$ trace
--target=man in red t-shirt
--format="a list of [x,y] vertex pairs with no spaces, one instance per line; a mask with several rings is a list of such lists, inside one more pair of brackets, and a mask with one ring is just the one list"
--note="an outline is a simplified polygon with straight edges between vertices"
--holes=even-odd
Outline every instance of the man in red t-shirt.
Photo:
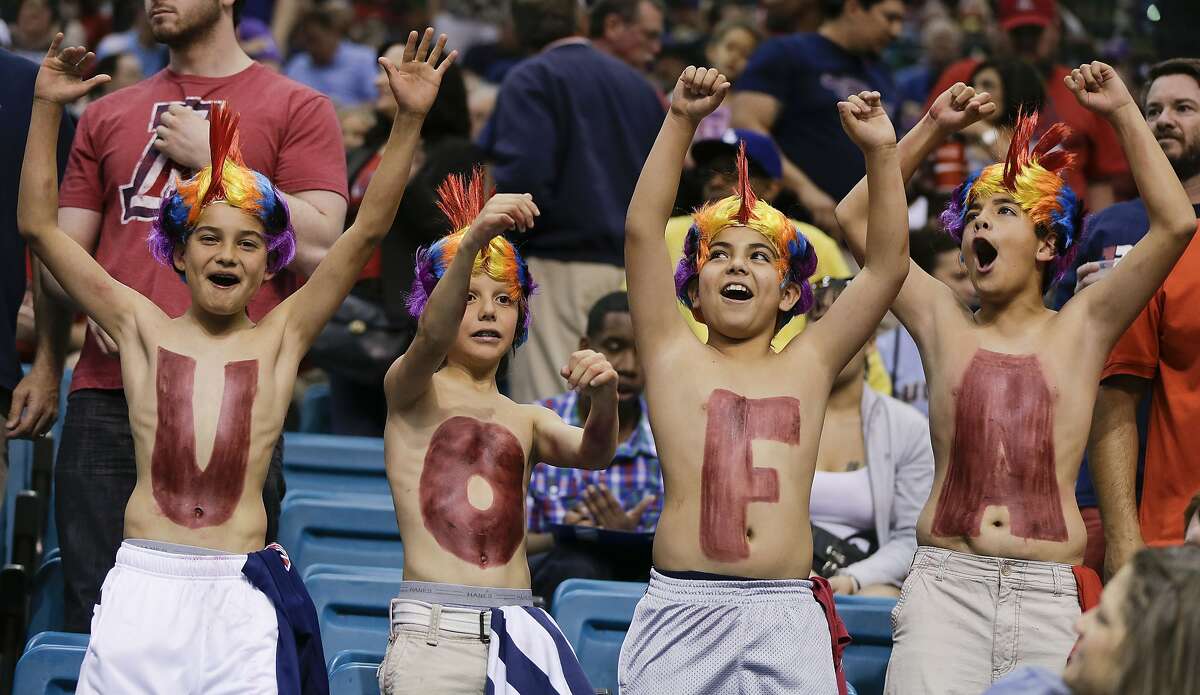
[[[1093,213],[1115,203],[1113,180],[1128,174],[1128,166],[1113,128],[1101,118],[1081,107],[1063,82],[1071,69],[1053,62],[1059,53],[1061,30],[1056,0],[999,0],[996,15],[1003,33],[996,51],[1029,61],[1045,76],[1046,100],[1042,108],[1040,121],[1044,123],[1064,122],[1072,128],[1073,136],[1066,145],[1077,154],[1076,165],[1067,175],[1068,182],[1073,190],[1084,197],[1087,209]],[[952,64],[942,74],[930,92],[926,106],[927,111],[935,98],[957,82],[971,83],[971,75],[982,61],[969,57]]]
[[[241,147],[247,165],[265,174],[285,194],[297,235],[296,260],[262,287],[247,309],[255,322],[299,286],[343,229],[348,181],[339,127],[330,99],[253,62],[240,48],[235,34],[235,0],[176,0],[168,6],[153,5],[149,11],[153,36],[171,49],[169,67],[143,81],[90,104],[80,120],[60,194],[59,226],[92,254],[112,277],[152,300],[170,316],[180,316],[191,302],[187,286],[169,269],[153,261],[145,242],[165,188],[209,163],[207,112],[222,101],[241,113]],[[67,630],[86,632],[103,577],[112,566],[123,537],[124,509],[136,482],[134,450],[119,364],[112,341],[93,325],[74,373],[55,474],[57,525],[62,551],[65,586],[65,624]],[[274,539],[282,495],[281,444],[277,446],[263,495],[268,517],[268,542]],[[42,273],[47,290],[63,303],[58,320],[66,316],[70,301],[49,275]]]

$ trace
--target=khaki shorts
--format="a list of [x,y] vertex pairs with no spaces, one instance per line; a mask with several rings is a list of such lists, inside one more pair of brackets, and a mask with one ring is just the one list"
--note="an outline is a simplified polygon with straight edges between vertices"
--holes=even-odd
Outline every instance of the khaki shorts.
[[920,545],[892,616],[894,644],[887,673],[885,695],[977,695],[1018,666],[1042,666],[1060,673],[1076,640],[1073,626],[1081,613],[1072,566],[1059,563],[1014,560],[961,553]]

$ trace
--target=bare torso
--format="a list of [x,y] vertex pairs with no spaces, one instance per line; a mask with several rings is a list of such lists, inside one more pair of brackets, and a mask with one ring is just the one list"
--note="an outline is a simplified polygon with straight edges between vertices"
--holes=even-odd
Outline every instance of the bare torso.
[[968,323],[939,329],[941,338],[921,347],[930,389],[930,422],[936,468],[932,491],[917,523],[920,543],[980,555],[1078,564],[1082,559],[1087,534],[1075,500],[1075,482],[1086,444],[1102,363],[1089,349],[1079,347],[1086,333],[1071,326],[1062,315],[1050,314],[1017,336],[1001,336],[996,331]]
[[384,436],[387,472],[404,547],[404,578],[412,580],[492,587],[530,588],[530,579],[525,547],[525,501],[534,436],[533,410],[538,406],[519,405],[497,393],[482,392],[442,371],[435,374],[426,393],[404,409],[390,410]]
[[655,375],[651,366],[646,393],[652,428],[662,464],[666,496],[654,543],[654,564],[658,569],[707,572],[762,578],[808,578],[811,565],[810,494],[828,384],[815,384],[812,377],[794,368],[796,358],[772,354],[752,363],[732,360],[707,347],[699,346],[701,360],[689,358],[686,371],[676,364],[672,374]]
[[299,357],[284,347],[282,322],[267,317],[258,325],[213,338],[185,316],[172,320],[147,302],[139,310],[136,336],[121,350],[121,364],[136,457],[137,482],[125,511],[125,536],[204,547],[238,554],[258,550],[265,544],[266,520],[262,492],[267,470],[287,412]]

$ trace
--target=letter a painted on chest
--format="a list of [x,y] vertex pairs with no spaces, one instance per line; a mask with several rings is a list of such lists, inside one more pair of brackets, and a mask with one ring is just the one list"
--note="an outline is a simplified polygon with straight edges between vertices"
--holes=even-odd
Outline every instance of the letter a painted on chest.
[[256,396],[258,369],[257,359],[225,364],[223,397],[211,457],[204,471],[197,466],[193,405],[196,360],[159,347],[157,354],[156,388],[157,398],[157,426],[151,464],[152,489],[156,501],[165,516],[175,523],[193,529],[218,525],[231,518],[243,491],[249,452],[253,402]]
[[1022,538],[1051,541],[1066,541],[1068,537],[1055,470],[1052,395],[1036,356],[1000,354],[979,350],[965,371],[956,401],[955,430],[948,470],[937,504],[932,531],[935,536],[979,537],[984,513],[989,506],[1005,507],[1009,513],[1012,535]]
[[747,505],[752,502],[779,502],[778,472],[770,468],[755,468],[753,464],[752,440],[767,440],[790,444],[798,443],[800,427],[800,409],[798,400],[788,397],[746,399],[730,391],[718,389],[713,391],[707,402],[707,424],[702,472],[700,542],[702,551],[708,558],[722,562],[735,562],[749,557],[750,549],[746,537]]

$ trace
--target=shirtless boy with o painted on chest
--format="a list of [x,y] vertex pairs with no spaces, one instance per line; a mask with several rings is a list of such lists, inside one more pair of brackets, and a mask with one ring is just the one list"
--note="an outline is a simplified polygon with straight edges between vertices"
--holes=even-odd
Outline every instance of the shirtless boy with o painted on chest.
[[[665,501],[655,538],[653,574],[622,648],[619,675],[622,693],[835,692],[838,686],[830,632],[838,625],[831,601],[827,613],[813,596],[809,499],[825,406],[835,377],[872,334],[903,282],[907,267],[904,193],[897,162],[894,131],[884,111],[855,99],[838,104],[844,129],[863,151],[876,206],[872,209],[868,255],[863,270],[818,323],[812,324],[777,355],[769,346],[774,333],[794,314],[806,312],[814,300],[808,280],[817,259],[809,243],[780,212],[756,198],[748,186],[744,153],[739,158],[739,187],[735,194],[696,211],[674,279],[662,232],[673,206],[685,154],[699,122],[719,105],[730,85],[714,70],[687,68],[674,89],[671,108],[637,184],[627,217],[626,261],[636,340],[646,373],[649,414],[664,473]],[[678,296],[710,330],[707,344],[699,342],[677,312]]]
[[[432,104],[453,53],[439,64],[446,38],[434,42],[431,28],[419,43],[411,33],[400,65],[380,59],[400,108],[382,162],[367,191],[356,221],[336,242],[305,285],[254,325],[245,308],[263,281],[288,264],[295,250],[286,202],[266,177],[243,166],[237,143],[237,117],[221,106],[214,109],[210,131],[212,164],[167,195],[149,242],[154,257],[174,267],[191,291],[192,305],[174,320],[146,298],[116,281],[57,226],[55,144],[62,108],[108,76],[82,82],[79,76],[92,56],[79,47],[58,51],[59,34],[38,73],[18,211],[20,232],[61,285],[118,344],[139,475],[125,513],[125,541],[105,582],[79,684],[79,693],[207,693],[230,688],[246,693],[294,692],[306,671],[276,671],[277,643],[289,628],[278,618],[270,594],[286,576],[303,604],[308,598],[282,552],[262,552],[267,524],[261,493],[271,455],[292,396],[297,367],[314,338],[340,304],[391,225],[409,173],[421,123]],[[322,658],[304,691],[327,692]],[[315,633],[316,619],[309,601],[299,620]]]
[[[894,616],[895,637],[886,690],[896,694],[979,692],[1020,663],[1061,669],[1074,642],[1073,624],[1081,611],[1076,571],[1085,590],[1096,578],[1071,567],[1082,561],[1086,532],[1074,498],[1075,481],[1090,427],[1100,371],[1111,347],[1159,286],[1195,232],[1196,221],[1187,196],[1123,83],[1111,67],[1093,62],[1076,69],[1066,81],[1082,105],[1107,119],[1115,128],[1149,212],[1151,230],[1106,280],[1086,289],[1058,313],[1045,308],[1041,297],[1059,270],[1069,264],[1082,230],[1080,203],[1061,177],[1072,156],[1060,147],[1067,133],[1056,124],[1029,150],[1037,116],[1020,118],[1007,159],[972,176],[956,191],[942,221],[957,240],[982,307],[973,313],[942,284],[914,265],[892,309],[919,345],[930,388],[930,421],[936,467],[932,493],[918,523],[919,548]],[[958,83],[936,100],[929,113],[900,143],[901,166],[906,177],[949,135],[995,109],[988,97]],[[863,251],[870,196],[861,182],[839,206],[838,215],[853,251]]]
[[[508,630],[530,629],[541,638],[566,643],[545,611],[533,608],[525,543],[525,502],[532,462],[543,461],[562,467],[601,469],[610,465],[618,442],[617,373],[602,355],[588,349],[575,352],[561,372],[571,388],[587,395],[593,404],[583,429],[567,425],[548,408],[515,403],[499,393],[495,378],[507,355],[526,339],[531,319],[528,300],[536,287],[520,254],[502,233],[533,228],[538,209],[529,194],[484,195],[484,173],[479,169],[469,180],[453,175],[439,188],[440,207],[450,220],[452,233],[418,252],[413,290],[407,303],[419,329],[408,351],[391,366],[384,382],[389,411],[385,434],[387,471],[404,547],[404,582],[391,607],[391,634],[379,677],[383,694],[484,693],[494,626],[507,622]],[[577,693],[590,689],[572,652],[559,648],[558,674]]]

